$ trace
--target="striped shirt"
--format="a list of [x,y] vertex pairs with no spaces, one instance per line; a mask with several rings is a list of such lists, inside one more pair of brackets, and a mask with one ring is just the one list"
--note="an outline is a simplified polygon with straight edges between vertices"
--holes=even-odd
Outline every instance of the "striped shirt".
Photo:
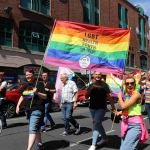
[[61,101],[62,103],[69,102],[73,102],[73,99],[74,95],[78,90],[75,82],[70,80],[68,80],[66,84],[63,86],[62,90]]
[[150,105],[150,81],[147,81],[146,83],[145,96],[145,103],[149,103]]

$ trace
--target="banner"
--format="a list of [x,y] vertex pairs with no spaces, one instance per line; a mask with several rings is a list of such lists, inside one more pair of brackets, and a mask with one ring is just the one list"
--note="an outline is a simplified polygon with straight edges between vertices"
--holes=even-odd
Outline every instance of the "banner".
[[57,66],[66,67],[73,69],[78,69],[80,70],[84,69],[89,70],[93,70],[110,73],[122,74],[126,65],[126,62],[128,51],[130,35],[130,30],[121,28],[113,28],[83,24],[75,22],[61,21],[57,21],[52,32],[49,41],[44,57],[44,63],[53,65]]

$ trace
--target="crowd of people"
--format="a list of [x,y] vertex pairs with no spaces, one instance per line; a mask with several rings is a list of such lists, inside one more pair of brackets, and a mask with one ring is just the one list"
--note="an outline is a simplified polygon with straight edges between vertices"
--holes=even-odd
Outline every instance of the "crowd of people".
[[[138,91],[136,87],[136,83],[137,84],[133,76],[127,76],[124,80],[124,88],[121,89],[118,95],[118,102],[121,108],[120,112],[115,107],[108,84],[103,80],[101,72],[95,71],[93,75],[92,83],[88,84],[86,98],[90,100],[89,109],[91,114],[93,125],[92,137],[92,141],[91,145],[88,150],[95,150],[97,146],[104,145],[108,143],[108,139],[106,134],[105,129],[102,124],[106,112],[107,106],[107,102],[108,100],[111,106],[111,111],[114,115],[114,117],[121,116],[121,143],[120,150],[133,150],[138,148],[138,143],[143,143],[147,140],[149,136],[143,120],[142,113],[142,105],[144,100],[149,120],[150,122],[150,71],[147,72],[147,78],[145,79],[145,83]],[[49,121],[51,130],[56,124],[49,112],[55,90],[51,88],[51,84],[48,80],[48,73],[44,71],[41,75],[42,80],[38,81],[35,77],[33,70],[27,70],[25,74],[26,80],[20,93],[22,95],[19,100],[16,109],[16,113],[19,114],[23,101],[27,118],[29,122],[29,133],[27,150],[32,150],[35,143],[36,143],[36,150],[43,150],[44,148],[41,137],[41,133],[46,131],[49,127],[48,123]],[[66,136],[70,134],[70,129],[71,123],[74,127],[74,134],[79,136],[80,132],[80,124],[74,119],[73,114],[74,109],[76,109],[77,105],[78,88],[75,82],[69,79],[67,73],[62,73],[60,79],[63,85],[61,93],[61,99],[60,106],[61,110],[62,118],[64,122],[64,131],[61,135]],[[7,83],[3,77],[5,72],[0,72],[0,115],[2,122],[3,128],[7,128],[6,118],[1,108],[5,97]]]

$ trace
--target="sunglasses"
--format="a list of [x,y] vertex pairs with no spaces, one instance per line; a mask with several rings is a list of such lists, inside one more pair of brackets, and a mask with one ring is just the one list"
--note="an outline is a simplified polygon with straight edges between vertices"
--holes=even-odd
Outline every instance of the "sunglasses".
[[135,82],[126,82],[125,85],[128,85],[126,86],[131,85],[133,85],[131,86],[135,85]]

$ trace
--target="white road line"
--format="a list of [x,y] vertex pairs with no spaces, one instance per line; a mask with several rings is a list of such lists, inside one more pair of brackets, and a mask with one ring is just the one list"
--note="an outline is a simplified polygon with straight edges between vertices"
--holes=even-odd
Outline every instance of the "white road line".
[[[85,139],[84,139],[74,143],[70,144],[70,147],[73,147],[80,144],[81,143],[88,140],[92,139],[92,137],[90,137]],[[105,133],[108,134],[115,131],[116,130],[110,130]]]

